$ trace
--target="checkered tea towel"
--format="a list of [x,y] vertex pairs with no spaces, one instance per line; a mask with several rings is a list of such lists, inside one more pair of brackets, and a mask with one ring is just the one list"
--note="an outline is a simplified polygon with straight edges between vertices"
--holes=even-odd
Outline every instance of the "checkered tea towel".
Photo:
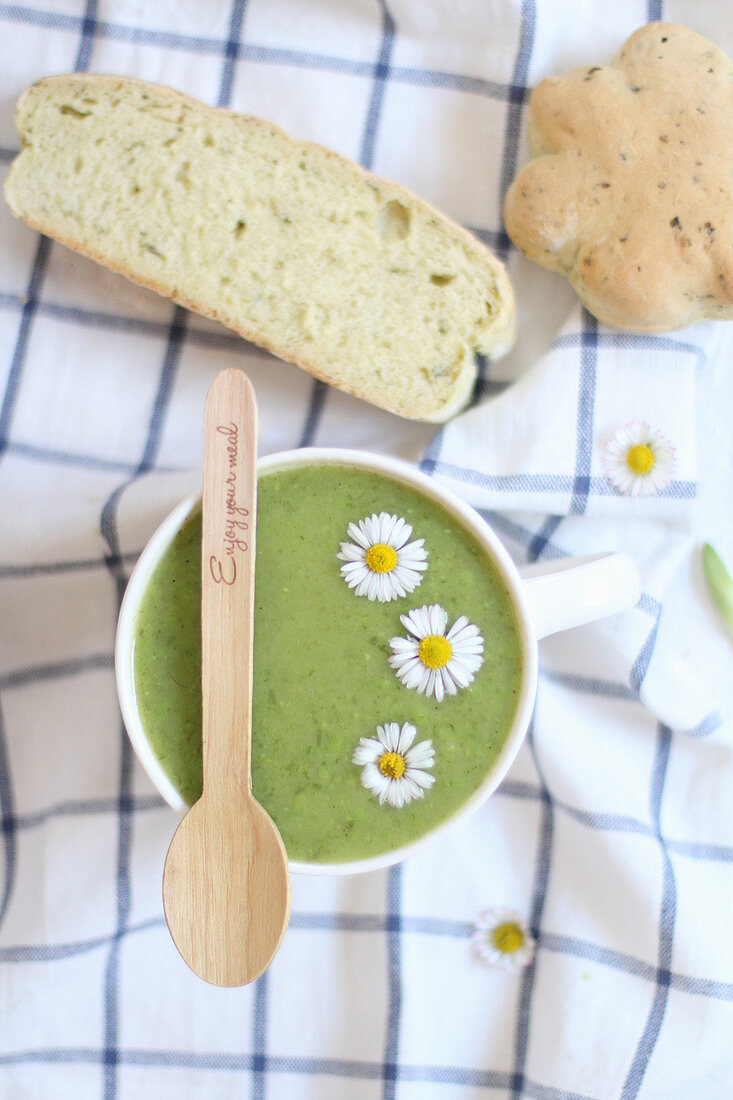
[[[502,229],[501,206],[506,187],[527,156],[526,105],[530,88],[544,76],[608,60],[636,26],[662,18],[688,23],[733,54],[733,16],[727,1],[637,0],[569,5],[558,0],[198,0],[144,4],[131,0],[39,0],[0,5],[0,175],[19,150],[12,116],[18,95],[36,78],[75,69],[126,74],[170,84],[204,100],[270,118],[296,136],[321,142],[406,185],[463,224],[507,259],[521,319],[516,349],[502,362],[483,367],[474,406],[443,428],[405,422],[312,381],[310,376],[34,233],[0,209],[0,1100],[228,1100],[724,1100],[733,1076],[733,852],[732,651],[703,585],[698,548],[708,538],[733,567],[733,376],[728,325],[711,324],[657,338],[625,337],[583,315],[567,282],[517,256]],[[201,983],[179,958],[165,927],[161,899],[162,862],[177,822],[136,760],[120,720],[113,675],[114,632],[120,599],[141,549],[167,511],[200,484],[203,401],[214,375],[228,365],[246,369],[257,390],[262,454],[310,444],[351,446],[416,461],[480,509],[520,565],[617,548],[632,552],[643,576],[643,598],[633,611],[541,641],[539,694],[528,737],[501,788],[473,817],[432,847],[391,870],[347,878],[294,876],[291,924],[272,967],[252,986],[226,991]],[[656,498],[618,494],[606,477],[605,448],[620,428],[643,419],[676,449],[673,479]]]

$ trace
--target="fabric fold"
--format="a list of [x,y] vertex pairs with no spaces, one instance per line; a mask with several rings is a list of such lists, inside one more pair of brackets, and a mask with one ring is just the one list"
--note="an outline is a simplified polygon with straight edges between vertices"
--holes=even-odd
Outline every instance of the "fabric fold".
[[[716,707],[681,660],[668,654],[663,668],[653,659],[663,598],[668,584],[692,548],[691,532],[697,491],[695,380],[718,336],[713,325],[702,325],[678,334],[645,336],[607,330],[577,306],[547,350],[526,372],[499,394],[481,402],[439,429],[423,455],[421,467],[482,512],[490,522],[514,516],[515,556],[520,563],[617,549],[629,552],[639,566],[643,595],[636,609],[563,636],[564,657],[582,678],[598,679],[584,671],[584,637],[590,631],[617,656],[621,677],[617,683],[643,702],[667,727],[699,733],[717,727]],[[610,439],[625,425],[640,421],[662,434],[675,450],[675,465],[667,487],[651,496],[624,495],[608,480],[604,460]]]
[[[423,457],[422,467],[461,493],[473,506],[542,511],[556,515],[580,515],[671,520],[687,517],[696,494],[695,435],[695,377],[715,339],[712,325],[701,325],[679,336],[637,336],[602,328],[578,306],[544,354],[515,383],[450,421],[433,438]],[[606,476],[602,459],[613,433],[633,421],[642,421],[660,432],[674,445],[676,460],[672,481],[657,497],[631,498],[618,494]]]

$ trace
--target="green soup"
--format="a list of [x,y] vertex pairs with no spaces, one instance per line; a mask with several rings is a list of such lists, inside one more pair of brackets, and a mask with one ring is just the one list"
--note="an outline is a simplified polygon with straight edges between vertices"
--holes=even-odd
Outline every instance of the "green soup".
[[[277,823],[291,860],[326,863],[364,859],[408,844],[454,813],[481,784],[505,741],[516,710],[521,677],[521,646],[515,613],[504,582],[484,550],[450,514],[409,486],[369,471],[347,466],[311,465],[260,475],[258,493],[252,773],[254,794]],[[155,756],[189,805],[201,794],[200,591],[200,516],[189,518],[155,569],[141,602],[135,627],[134,678],[140,716]],[[479,628],[485,643],[483,663],[469,686],[439,701],[403,686],[389,663],[391,638],[407,635],[399,615],[427,604],[439,604],[447,611],[449,626],[462,614]],[[429,562],[420,585],[410,594],[383,604],[354,594],[341,575],[338,553],[349,523],[383,511],[403,517],[413,528],[412,539],[424,538]],[[375,737],[377,725],[413,723],[419,740],[430,739],[434,745],[433,787],[398,810],[361,785],[361,768],[351,761],[360,738]]]

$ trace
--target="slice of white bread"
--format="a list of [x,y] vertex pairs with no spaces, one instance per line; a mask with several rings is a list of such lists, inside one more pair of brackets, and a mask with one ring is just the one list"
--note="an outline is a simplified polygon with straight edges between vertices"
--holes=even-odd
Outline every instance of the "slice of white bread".
[[414,195],[318,145],[296,141],[267,121],[206,106],[168,88],[125,77],[73,74],[46,78],[31,86],[19,100],[16,120],[24,148],[11,167],[4,192],[12,212],[43,233],[195,311],[216,320],[325,381],[402,417],[443,422],[468,400],[476,377],[476,351],[490,358],[507,351],[514,337],[514,296],[503,265],[478,240]]

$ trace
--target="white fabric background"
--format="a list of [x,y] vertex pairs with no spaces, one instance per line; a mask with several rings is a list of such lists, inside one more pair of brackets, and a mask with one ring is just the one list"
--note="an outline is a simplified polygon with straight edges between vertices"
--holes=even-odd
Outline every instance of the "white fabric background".
[[[31,232],[0,205],[0,1070],[0,1097],[259,1097],[269,1100],[472,1100],[476,1098],[723,1100],[733,1074],[733,822],[731,734],[733,652],[703,588],[698,547],[709,538],[733,568],[733,381],[730,326],[707,323],[660,341],[624,341],[583,316],[567,283],[517,256],[501,234],[501,195],[527,155],[523,101],[535,81],[578,64],[606,62],[635,27],[658,17],[688,23],[733,55],[733,20],[727,0],[564,4],[556,0],[263,0],[162,3],[43,1],[0,5],[0,171],[19,149],[13,121],[14,100],[32,79],[77,67],[145,77],[273,119],[296,136],[315,139],[412,188],[506,254],[519,301],[520,335],[511,356],[483,371],[482,402],[443,430],[406,422],[313,383],[307,375]],[[163,926],[160,891],[163,858],[176,822],[133,758],[121,726],[111,667],[118,602],[135,558],[159,521],[200,478],[202,403],[215,372],[232,364],[248,371],[258,392],[262,454],[304,444],[355,446],[422,462],[484,511],[519,562],[618,547],[632,550],[642,570],[645,597],[629,614],[542,642],[540,691],[531,735],[501,789],[473,819],[432,849],[391,871],[350,878],[294,879],[292,924],[271,970],[252,987],[227,992],[203,985],[182,964]],[[599,468],[604,435],[639,415],[664,430],[678,449],[677,489],[641,505],[610,494]],[[469,950],[472,921],[491,904],[523,912],[539,943],[534,964],[518,975],[487,969]],[[542,490],[516,488],[522,474],[547,475]]]

